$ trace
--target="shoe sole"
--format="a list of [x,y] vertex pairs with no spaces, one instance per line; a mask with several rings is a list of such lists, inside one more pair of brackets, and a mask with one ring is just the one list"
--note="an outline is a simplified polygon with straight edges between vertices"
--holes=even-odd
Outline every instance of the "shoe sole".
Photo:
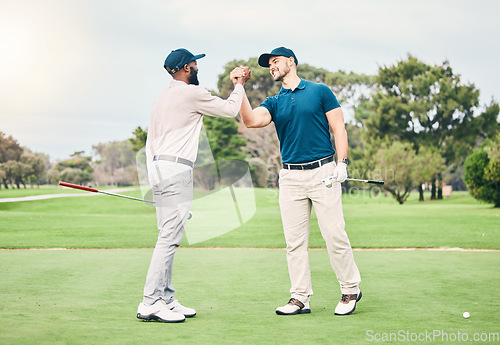
[[186,319],[178,320],[166,320],[159,317],[155,315],[150,314],[152,315],[142,316],[142,315],[138,313],[137,316],[138,319],[149,322],[150,321],[158,321],[164,323],[178,323],[186,321],[184,320]]
[[344,314],[340,314],[334,313],[336,315],[340,316],[344,316],[349,315],[355,311],[357,302],[361,299],[362,295],[362,294],[361,290],[360,293],[357,299],[356,298],[356,302],[353,309],[349,312]]
[[311,313],[311,309],[300,309],[292,313],[285,313],[278,310],[276,310],[276,314],[281,315],[292,315],[303,314],[307,314]]

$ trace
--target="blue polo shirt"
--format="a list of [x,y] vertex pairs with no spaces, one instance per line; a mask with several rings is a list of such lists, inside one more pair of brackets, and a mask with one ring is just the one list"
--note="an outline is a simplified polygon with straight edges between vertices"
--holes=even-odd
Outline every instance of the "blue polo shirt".
[[275,125],[280,144],[280,149],[283,163],[302,163],[314,161],[336,153],[332,146],[328,120],[325,113],[341,106],[330,88],[324,84],[315,83],[302,79],[295,90],[282,88],[276,96],[269,97],[259,106],[267,108]]

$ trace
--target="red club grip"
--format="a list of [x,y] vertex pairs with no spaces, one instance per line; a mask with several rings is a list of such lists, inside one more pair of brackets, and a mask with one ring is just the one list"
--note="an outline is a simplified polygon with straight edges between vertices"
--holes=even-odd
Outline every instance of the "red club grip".
[[78,189],[91,192],[99,192],[97,189],[86,187],[79,185],[69,183],[61,181],[60,180],[59,185],[76,189]]

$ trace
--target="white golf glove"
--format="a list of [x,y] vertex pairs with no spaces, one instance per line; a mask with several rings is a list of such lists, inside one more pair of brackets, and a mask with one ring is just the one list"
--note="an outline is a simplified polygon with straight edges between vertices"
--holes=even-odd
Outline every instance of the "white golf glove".
[[347,178],[348,177],[347,172],[347,164],[343,163],[344,162],[339,162],[335,168],[332,176],[333,180],[340,183],[344,182]]

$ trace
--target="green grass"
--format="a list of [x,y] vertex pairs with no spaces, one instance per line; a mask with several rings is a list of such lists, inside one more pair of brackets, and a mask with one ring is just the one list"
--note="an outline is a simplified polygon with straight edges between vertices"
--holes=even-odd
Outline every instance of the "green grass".
[[[3,185],[1,186],[0,193],[0,199],[5,198],[16,198],[30,196],[50,194],[81,194],[86,192],[80,190],[57,186],[55,185],[47,185],[33,186],[33,189],[28,183],[26,188],[22,187],[19,189],[14,188],[5,189]],[[114,189],[118,187],[107,186],[99,187],[91,186],[101,190]],[[127,187],[123,189],[136,188],[136,187]]]
[[[287,317],[277,316],[273,311],[289,299],[289,281],[284,249],[214,249],[193,247],[240,247],[285,248],[276,191],[255,189],[256,213],[247,223],[221,236],[191,246],[185,238],[175,258],[174,282],[180,302],[197,309],[198,315],[182,324],[141,323],[135,316],[157,233],[155,208],[133,201],[99,195],[0,204],[0,248],[109,248],[84,250],[0,250],[0,344],[316,344],[367,344],[369,335],[416,335],[439,331],[450,334],[499,333],[500,286],[500,251],[477,252],[405,250],[401,251],[355,251],[355,259],[362,276],[363,297],[352,317],[335,317],[332,312],[339,298],[339,289],[325,249],[311,250],[310,256],[314,293],[311,299],[312,314]],[[441,201],[419,203],[414,194],[405,205],[398,205],[392,198],[345,195],[343,199],[347,229],[353,247],[455,247],[500,249],[500,210],[474,200],[466,193],[454,193],[452,197]],[[204,199],[194,205],[194,218],[187,230],[187,238],[202,225],[211,230],[230,221],[230,212],[226,218],[211,210],[229,208],[233,201],[221,194],[208,202]],[[312,247],[323,247],[324,243],[313,215],[310,242]],[[23,189],[5,197],[1,190],[0,198],[25,196]],[[240,201],[239,206],[245,212],[251,206]],[[464,310],[472,314],[468,320],[461,316]],[[122,193],[140,197],[139,191]],[[391,343],[422,343],[410,340]],[[52,188],[51,192],[73,193]],[[439,336],[432,343],[444,343]]]
[[64,189],[61,187],[57,187],[53,185],[42,185],[39,187],[35,185],[33,189],[27,184],[27,188],[15,189],[10,188],[6,190],[2,184],[2,188],[0,190],[0,199],[5,198],[13,198],[29,196],[48,194],[78,193],[83,191],[72,190],[68,189]]
[[107,196],[88,193],[88,197],[71,197],[43,200],[6,203],[0,203],[0,247],[15,248],[51,248],[56,247],[109,248],[132,247],[149,247],[154,246],[156,237],[155,230],[156,224],[154,208],[135,201]]
[[[355,258],[362,274],[363,297],[352,317],[337,317],[332,314],[339,297],[339,290],[325,250],[310,251],[314,294],[311,298],[312,314],[287,317],[275,315],[274,308],[287,302],[289,284],[284,251],[268,249],[180,249],[176,255],[174,281],[179,301],[197,309],[198,315],[181,324],[144,323],[135,318],[136,308],[141,299],[143,285],[152,250],[148,249],[110,250],[35,251],[31,250],[0,251],[2,278],[0,282],[0,317],[0,343],[5,344],[229,344],[366,344],[367,330],[382,334],[400,332],[419,333],[436,330],[453,333],[499,332],[500,295],[498,291],[500,256],[499,252],[458,252],[384,251],[355,252]],[[469,319],[461,318],[464,311],[472,313]]]
[[[9,203],[0,203],[0,248],[141,248],[154,246],[157,237],[155,209],[136,201],[89,193],[87,197],[73,197]],[[460,192],[442,201],[418,202],[416,193],[405,205],[398,205],[393,199],[381,197],[376,198],[344,196],[344,211],[348,233],[352,246],[358,248],[401,247],[448,247],[500,249],[500,209],[476,201],[465,192]],[[281,248],[285,246],[276,190],[255,189],[256,213],[246,224],[220,236],[194,244],[187,242],[194,232],[217,230],[221,225],[229,222],[228,217],[209,210],[230,210],[233,204],[232,199],[226,195],[205,204],[199,202],[194,208],[194,219],[188,223],[182,246],[211,247],[254,247]],[[313,213],[311,224],[310,247],[321,248],[325,246]],[[122,192],[140,198],[140,192]],[[245,209],[248,205],[241,203],[240,208]]]

